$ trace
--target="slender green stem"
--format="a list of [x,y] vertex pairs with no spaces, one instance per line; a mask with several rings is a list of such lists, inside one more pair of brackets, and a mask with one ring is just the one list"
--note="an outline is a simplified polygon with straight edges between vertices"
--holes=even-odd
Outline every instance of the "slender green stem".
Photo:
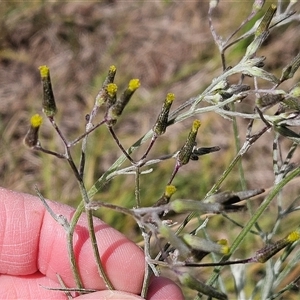
[[94,257],[96,261],[98,272],[101,277],[104,281],[107,288],[111,290],[114,290],[114,287],[106,273],[102,264],[99,252],[97,241],[94,228],[92,211],[87,209],[86,211],[88,223],[89,233],[92,245],[94,256]]
[[[142,288],[141,293],[141,297],[146,298],[149,284],[151,275],[152,273],[149,265],[146,259],[145,260],[145,269]],[[150,234],[146,232],[146,229],[144,225],[140,221],[136,221],[141,231],[142,235],[144,239],[144,251],[145,257],[149,257],[150,255]],[[135,187],[135,195],[137,208],[141,208],[140,191],[140,168],[136,166]]]
[[[75,228],[78,222],[80,217],[85,210],[85,202],[86,201],[82,200],[77,207],[75,212],[70,222],[70,228],[68,232],[68,248],[71,265],[73,272],[74,277],[78,288],[83,288],[80,277],[78,267],[76,263],[73,243],[73,239]],[[113,286],[108,278],[104,269],[102,265],[99,252],[96,238],[93,223],[93,218],[91,209],[86,209],[87,218],[88,222],[88,228],[91,241],[94,255],[97,265],[98,272],[101,277],[104,281],[106,285],[109,289],[113,289]]]
[[76,262],[73,244],[73,239],[74,235],[75,227],[81,215],[84,210],[84,204],[82,200],[79,205],[78,205],[74,214],[70,222],[70,226],[69,230],[67,234],[67,244],[70,262],[72,271],[76,284],[77,288],[83,288],[82,279],[81,281],[79,270]]
[[64,216],[59,215],[55,214],[39,191],[37,187],[35,187],[36,192],[43,204],[47,211],[52,217],[56,222],[63,226],[66,231],[67,235],[67,243],[68,253],[72,271],[77,288],[82,288],[83,286],[82,281],[80,277],[78,267],[75,258],[73,243],[73,239],[74,227],[76,224],[81,214],[80,209],[81,211],[81,206],[79,205],[75,213],[75,218],[73,217],[70,224],[68,222]]
[[[143,281],[142,289],[141,293],[141,297],[146,298],[150,281],[151,275],[153,274],[150,267],[149,262],[145,259],[145,271]],[[144,240],[144,250],[145,258],[149,257],[150,257],[150,238],[151,238],[150,234],[146,232],[145,228],[139,221],[138,224],[141,229]]]
[[67,235],[67,244],[70,261],[72,272],[76,283],[76,287],[79,288],[83,288],[83,284],[80,275],[77,263],[76,264],[75,254],[74,250],[73,243],[74,232],[73,232],[70,227],[70,230]]
[[110,125],[107,126],[107,127],[115,142],[120,149],[129,161],[133,164],[135,164],[135,162],[127,152],[126,149],[125,149],[116,135],[116,134],[112,126]]
[[[234,115],[233,120],[233,128],[235,143],[237,151],[241,148],[241,145],[239,137],[239,132],[236,118]],[[241,160],[239,160],[238,165],[240,177],[241,186],[241,190],[245,190],[247,189],[245,177],[242,162],[241,164]],[[232,105],[232,110],[234,111],[235,106],[233,102]]]
[[136,204],[137,208],[141,207],[140,192],[140,168],[138,167],[136,167],[135,178],[135,196]]
[[[106,273],[102,264],[99,251],[93,223],[93,217],[92,210],[91,210],[87,208],[85,210],[87,216],[88,226],[89,235],[91,240],[92,247],[97,266],[98,272],[100,276],[104,281],[107,288],[111,290],[115,289],[114,288],[111,282]],[[89,204],[90,201],[84,185],[83,181],[79,182],[81,193],[83,200],[82,202],[85,204]]]
[[[76,213],[76,217],[74,220],[74,215],[70,222],[70,226],[68,231],[67,232],[67,243],[68,253],[72,271],[76,285],[79,288],[83,288],[83,286],[78,267],[75,256],[73,241],[75,225],[76,225],[81,214],[80,210],[80,206],[76,209],[77,215]],[[48,117],[49,120],[61,139],[65,147],[65,157],[63,158],[66,158],[78,182],[80,182],[81,178],[76,167],[73,159],[71,155],[67,140],[66,139],[61,131],[57,125],[53,117]],[[72,221],[76,221],[75,223]]]

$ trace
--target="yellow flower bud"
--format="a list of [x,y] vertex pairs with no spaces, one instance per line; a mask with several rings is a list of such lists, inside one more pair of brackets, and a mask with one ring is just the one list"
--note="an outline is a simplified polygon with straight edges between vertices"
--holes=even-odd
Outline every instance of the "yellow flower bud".
[[106,86],[106,90],[109,95],[110,96],[112,97],[116,94],[117,90],[117,85],[113,83],[111,83]]
[[36,114],[32,116],[30,120],[30,122],[31,126],[35,128],[40,126],[42,124],[43,118],[38,114]]
[[128,87],[129,90],[133,92],[134,91],[139,88],[140,84],[140,83],[139,79],[134,79],[130,80]]
[[49,76],[49,68],[45,65],[39,67],[41,77],[44,78],[50,77]]
[[292,243],[300,239],[300,233],[296,231],[291,232],[286,238],[288,242]]
[[36,114],[32,116],[30,120],[30,127],[24,139],[24,141],[25,145],[31,148],[34,148],[38,143],[38,134],[40,126],[42,123],[42,117],[38,114]]
[[55,115],[57,110],[56,107],[55,100],[53,92],[52,87],[49,68],[45,65],[39,67],[41,79],[42,79],[43,89],[43,111],[47,117],[51,117],[51,118]]

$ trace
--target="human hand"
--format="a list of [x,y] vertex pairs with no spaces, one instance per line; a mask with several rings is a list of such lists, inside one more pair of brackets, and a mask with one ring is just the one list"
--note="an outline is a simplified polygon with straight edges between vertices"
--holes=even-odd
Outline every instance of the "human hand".
[[[70,267],[68,256],[65,230],[48,213],[38,198],[30,195],[15,192],[0,188],[0,299],[67,299],[65,292],[49,290],[43,287],[61,288],[57,278],[58,273],[67,287],[76,287]],[[95,231],[103,265],[116,291],[105,290],[105,284],[98,274],[88,234],[86,218],[81,217],[76,228],[74,236],[75,253],[84,287],[102,291],[79,296],[77,299],[143,299],[137,296],[141,290],[144,272],[144,254],[135,244],[127,239],[120,233],[100,220],[95,218]],[[179,287],[169,279],[155,276],[150,283],[147,298],[153,300],[184,299]],[[75,210],[68,206],[47,200],[49,205],[55,213],[63,215],[69,220]]]

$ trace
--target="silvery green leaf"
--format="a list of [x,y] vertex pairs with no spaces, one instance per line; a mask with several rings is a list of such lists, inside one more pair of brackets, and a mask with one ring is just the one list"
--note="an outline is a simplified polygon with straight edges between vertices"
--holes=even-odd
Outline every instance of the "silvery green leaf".
[[298,83],[292,87],[289,92],[289,95],[293,97],[300,97],[300,83]]
[[239,197],[233,192],[228,191],[224,191],[226,192],[223,192],[216,194],[210,196],[203,201],[203,203],[218,203],[223,204],[228,203],[232,204],[241,201]]
[[294,110],[300,111],[300,99],[293,97],[286,97],[282,102],[283,106],[289,109]]
[[[276,122],[276,125],[281,126],[299,126],[300,124],[300,113],[298,112],[294,112],[296,113],[291,113],[287,115],[284,119],[281,120]],[[283,115],[282,113],[281,115]]]
[[223,100],[223,98],[221,94],[217,93],[213,95],[204,96],[206,97],[204,98],[206,102],[207,101],[209,103],[213,104],[217,104]]
[[286,127],[287,126],[282,126],[276,125],[274,128],[275,130],[283,136],[284,136],[292,140],[296,143],[299,144],[300,142],[300,135]]
[[183,257],[187,257],[190,256],[190,250],[186,244],[186,243],[183,242],[181,238],[180,238],[171,230],[169,226],[163,224],[159,224],[158,229],[159,233],[170,242],[170,244],[176,248]]
[[[237,203],[242,200],[239,197],[230,193],[228,197],[224,199],[220,199],[218,196],[214,199],[220,201],[225,201],[226,203],[213,202],[209,202],[199,201],[188,199],[176,199],[169,204],[170,209],[177,213],[183,213],[192,211],[196,211],[202,213],[208,213],[219,214],[223,212],[236,212],[245,210],[246,207]],[[216,199],[218,197],[219,199]],[[211,197],[210,198],[211,201]]]
[[216,146],[212,147],[204,147],[196,148],[193,150],[193,154],[199,156],[207,154],[218,151],[221,149],[219,146]]
[[234,265],[230,265],[232,275],[234,279],[237,293],[237,299],[246,299],[245,290],[244,291],[246,280],[246,265],[244,264],[238,264]]
[[[219,81],[211,90],[211,92],[217,92],[221,90],[227,89],[229,85],[227,80],[226,79]],[[213,79],[212,83],[214,83],[216,80],[217,79]]]
[[254,190],[249,190],[237,192],[235,194],[242,200],[248,199],[255,196],[260,194],[264,192],[266,190],[262,189],[256,189]]
[[270,81],[276,84],[280,82],[276,76],[260,68],[253,66],[254,67],[246,68],[243,72],[244,74],[257,77],[265,80]]
[[243,58],[244,61],[248,59],[253,57],[256,53],[259,48],[260,48],[262,44],[266,39],[268,37],[269,33],[267,30],[266,32],[264,32],[260,35],[255,37],[254,39],[248,47],[247,46],[246,52]]
[[[222,244],[215,242],[190,234],[184,234],[182,237],[183,241],[190,247],[195,250],[198,250],[206,252],[211,252],[219,254],[224,254],[225,248]],[[229,248],[228,246],[227,249]]]
[[255,31],[255,37],[251,44],[247,47],[246,53],[243,59],[243,60],[247,60],[249,58],[253,57],[264,41],[268,36],[269,34],[268,28],[276,11],[276,7],[275,5],[271,5],[260,22]]
[[295,58],[292,60],[290,64],[289,64],[283,69],[282,74],[280,80],[282,82],[293,77],[295,73],[298,69],[300,65],[300,51]]
[[235,204],[243,200],[248,199],[252,197],[260,194],[264,192],[264,189],[258,189],[254,190],[248,190],[237,192],[231,192],[227,191],[216,194],[213,195],[207,198],[202,202],[206,203],[220,203],[226,205],[231,204]]
[[264,56],[255,56],[257,57],[253,57],[248,59],[243,62],[242,67],[246,67],[247,68],[256,66],[254,67],[262,67],[260,66],[264,63],[262,62],[267,58]]

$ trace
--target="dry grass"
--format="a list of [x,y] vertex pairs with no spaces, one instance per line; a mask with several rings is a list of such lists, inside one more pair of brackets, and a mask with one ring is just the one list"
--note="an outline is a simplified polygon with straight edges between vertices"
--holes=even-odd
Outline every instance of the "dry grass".
[[[0,102],[2,143],[1,148],[1,181],[3,186],[31,193],[34,182],[44,185],[40,175],[47,159],[22,147],[22,139],[27,129],[28,120],[31,114],[40,110],[41,88],[37,67],[45,63],[50,67],[63,130],[71,138],[83,129],[84,114],[90,110],[95,96],[109,65],[114,64],[118,67],[117,82],[122,88],[130,78],[140,78],[142,86],[132,103],[133,113],[118,126],[120,134],[128,145],[148,129],[152,125],[166,92],[173,91],[176,95],[177,105],[190,97],[198,94],[211,80],[217,74],[221,72],[219,59],[209,29],[206,15],[208,6],[207,1],[172,2],[168,3],[147,1],[141,4],[137,2],[108,1],[101,3],[82,2],[54,3],[4,3],[2,11],[0,65]],[[296,34],[297,27],[291,25],[277,42],[276,35],[271,36],[272,43],[264,49],[268,57],[267,64],[269,68],[275,68],[289,61],[297,50],[299,38]],[[215,15],[216,25],[224,35],[234,29],[247,13],[239,4],[231,5],[224,3]],[[200,139],[206,143],[219,144],[225,151],[231,148],[221,119],[214,122],[209,115],[203,122],[205,135]],[[68,182],[68,172],[61,168],[50,168],[50,163],[44,172],[49,174],[47,191],[54,184],[61,182],[64,193],[72,199],[73,182]],[[94,169],[91,174],[98,174],[116,157],[102,152],[100,158],[92,163]],[[174,151],[182,143],[175,130],[167,135],[170,150]],[[48,127],[44,126],[43,136],[46,143],[55,144],[48,139],[53,137]],[[219,161],[226,163],[231,155],[223,152]],[[256,151],[261,154],[261,159],[256,159],[257,165],[264,161],[265,151]],[[249,160],[252,167],[251,172],[261,173]],[[183,124],[178,127],[179,132],[186,128]],[[269,176],[262,175],[268,180],[267,187],[270,183]],[[223,168],[225,164],[219,164],[219,170]],[[58,197],[53,192],[48,196]],[[89,176],[91,182],[96,178]],[[283,43],[289,47],[282,48]],[[239,57],[230,59],[237,61]],[[103,139],[108,137],[102,133]]]

